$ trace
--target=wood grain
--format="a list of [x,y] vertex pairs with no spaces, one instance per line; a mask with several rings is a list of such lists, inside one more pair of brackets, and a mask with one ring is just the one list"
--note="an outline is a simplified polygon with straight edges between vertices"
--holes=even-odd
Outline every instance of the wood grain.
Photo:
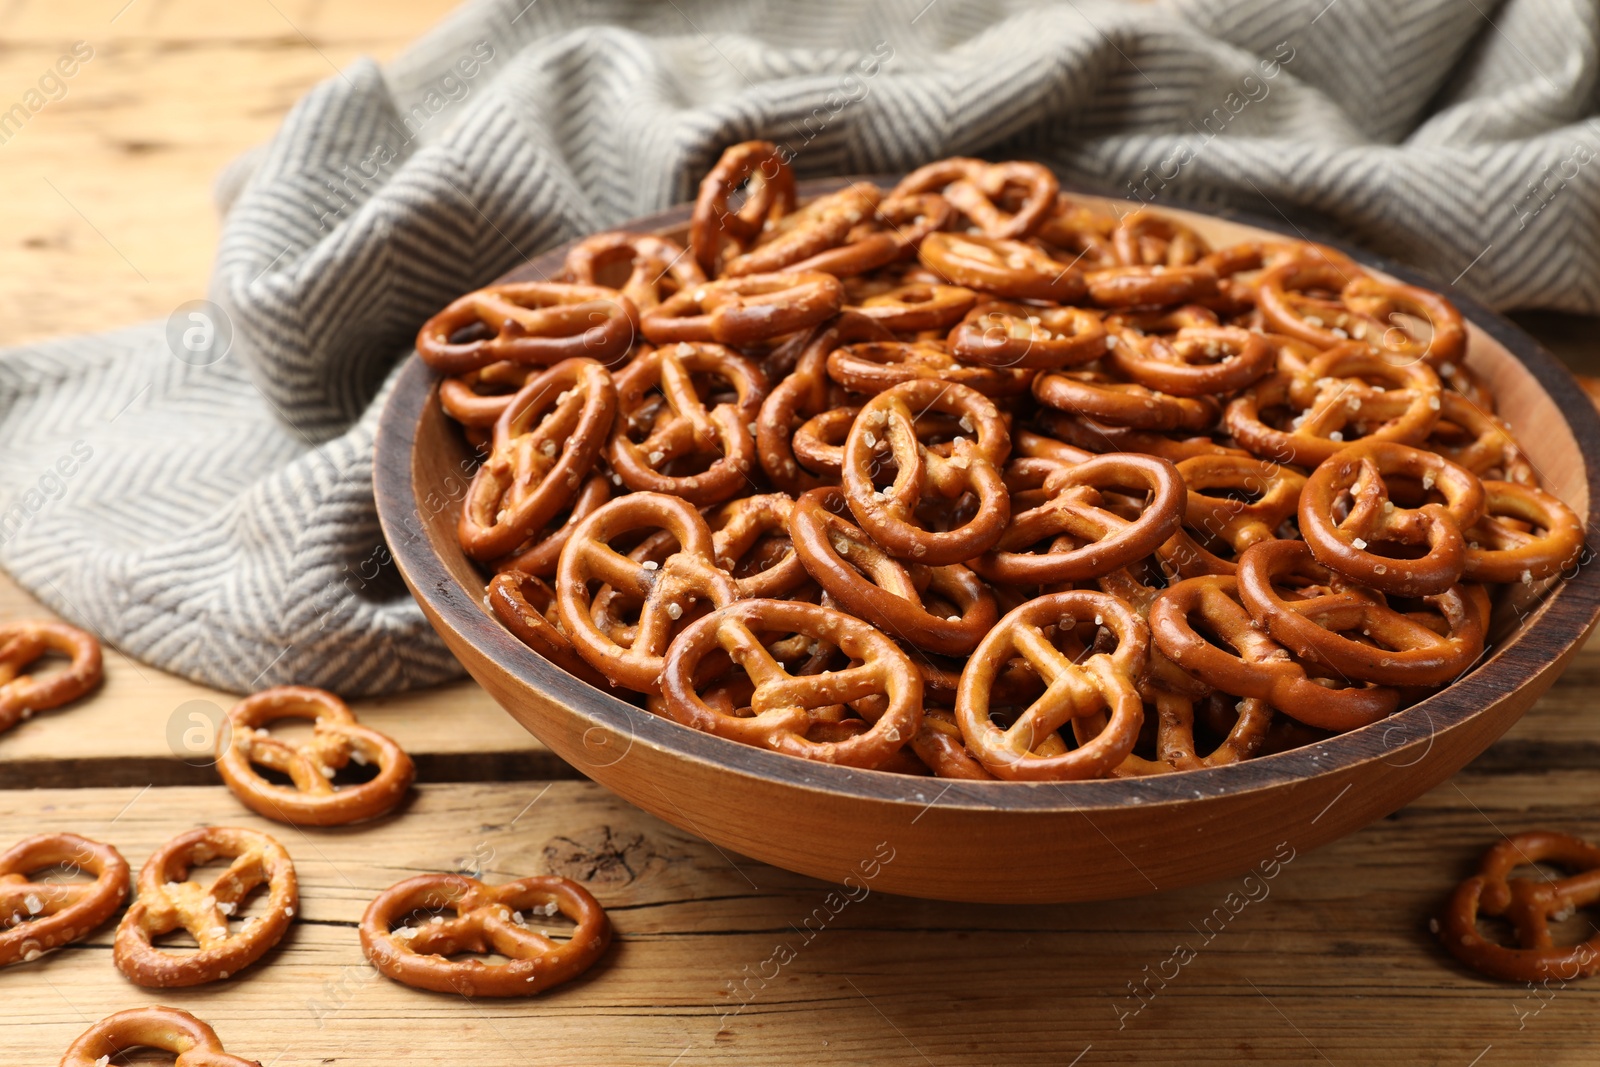
[[[886,896],[864,880],[848,899],[827,885],[727,854],[644,814],[588,783],[425,786],[405,814],[353,832],[297,831],[256,820],[218,788],[42,790],[27,813],[0,809],[0,842],[39,829],[73,829],[115,843],[136,866],[167,836],[202,821],[256,827],[277,835],[294,857],[301,882],[302,914],[283,946],[234,982],[155,994],[129,985],[110,965],[108,929],[35,965],[0,971],[2,1062],[49,1064],[90,1019],[154,1001],[187,1008],[213,1023],[232,1051],[281,1067],[337,1063],[597,1064],[1044,1064],[1093,1063],[1466,1064],[1492,1045],[1492,1063],[1589,1064],[1600,1035],[1600,985],[1572,985],[1545,1001],[1465,972],[1432,941],[1428,916],[1496,833],[1536,825],[1593,833],[1600,779],[1588,772],[1549,773],[1462,777],[1395,817],[1313,853],[1286,842],[1271,873],[1112,903],[1010,907],[941,904]],[[579,878],[608,908],[618,936],[610,955],[584,979],[527,1002],[476,1002],[410,990],[378,977],[362,961],[354,925],[376,891],[419,871],[481,869],[490,882],[545,871]],[[1169,961],[1180,944],[1194,955],[1180,966]]]
[[361,55],[390,58],[455,6],[453,0],[270,0],[223,4],[202,0],[5,0],[0,5],[0,111],[19,101],[75,42],[84,41],[95,53],[65,84],[65,96],[46,104],[0,146],[7,190],[0,213],[0,345],[68,333],[106,329],[169,314],[180,303],[204,296],[219,228],[211,188],[217,173],[238,155],[272,137],[287,109],[309,89]]
[[[109,647],[105,649],[105,684],[96,694],[56,711],[42,713],[0,735],[0,789],[74,785],[129,786],[215,783],[218,779],[210,766],[210,734],[203,723],[217,720],[238,698],[137,662]],[[552,777],[572,777],[576,773],[516,723],[475,683],[465,681],[438,689],[357,701],[351,705],[363,722],[396,738],[413,756],[424,780]],[[0,572],[0,620],[53,616]]]

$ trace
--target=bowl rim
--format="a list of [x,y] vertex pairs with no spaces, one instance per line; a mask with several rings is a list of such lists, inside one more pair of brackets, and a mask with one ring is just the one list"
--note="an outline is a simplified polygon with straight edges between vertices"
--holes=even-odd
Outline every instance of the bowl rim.
[[[664,719],[584,683],[545,660],[505,629],[478,596],[458,583],[437,554],[423,524],[408,521],[421,513],[411,476],[417,427],[437,391],[437,377],[412,350],[394,377],[375,432],[373,479],[380,523],[392,555],[413,593],[436,618],[528,687],[590,722],[584,740],[596,730],[626,737],[626,747],[595,767],[610,766],[640,743],[715,771],[838,797],[926,808],[1051,813],[1157,806],[1216,796],[1240,796],[1354,768],[1401,753],[1466,720],[1536,678],[1555,658],[1546,649],[1567,650],[1586,636],[1600,614],[1600,569],[1579,563],[1575,573],[1559,580],[1490,655],[1441,691],[1378,722],[1298,748],[1233,764],[1153,776],[1062,782],[967,781],[903,775],[816,762],[749,746]],[[1560,412],[1583,459],[1589,502],[1585,528],[1585,552],[1600,506],[1600,439],[1600,415],[1565,366],[1521,328],[1455,287],[1418,270],[1282,219],[1281,223],[1232,208],[1147,205],[1200,215],[1335,247],[1365,266],[1446,295],[1474,325],[1521,362]],[[580,237],[539,254],[493,283],[547,278]],[[687,221],[693,205],[687,202],[613,227],[652,233]],[[812,179],[799,184],[802,196],[820,195],[859,180],[890,187],[899,179],[889,174]],[[1064,182],[1063,193],[1125,202],[1124,197]],[[1420,763],[1425,753],[1390,766],[1400,769]]]

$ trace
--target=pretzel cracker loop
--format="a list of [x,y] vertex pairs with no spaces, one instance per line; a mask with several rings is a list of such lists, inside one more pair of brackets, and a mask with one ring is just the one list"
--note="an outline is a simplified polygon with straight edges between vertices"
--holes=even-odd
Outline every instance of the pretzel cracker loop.
[[[359,925],[363,952],[384,975],[412,987],[470,997],[528,997],[577,977],[594,964],[611,944],[612,925],[598,902],[579,883],[556,876],[534,876],[494,886],[460,874],[424,874],[402,881],[383,892],[370,903]],[[531,916],[558,910],[577,925],[566,942],[560,942],[539,931]],[[508,959],[502,964],[448,958],[463,953],[496,953]],[[432,920],[411,926],[405,921],[418,912],[455,911],[453,918],[435,914]]]
[[[962,671],[955,716],[968,746],[991,773],[1009,780],[1075,780],[1105,776],[1131,753],[1143,722],[1143,705],[1134,683],[1145,670],[1149,645],[1149,627],[1125,602],[1107,593],[1072,591],[1041,596],[1007,613],[983,641]],[[998,672],[1016,655],[1026,660],[1049,688],[1006,728],[990,719],[991,695]],[[1052,642],[1052,630],[1069,629],[1090,620],[1109,629],[1118,641],[1114,653],[1098,652],[1079,665]],[[1036,751],[1063,726],[1110,709],[1110,720],[1096,737],[1063,754],[1041,755]]]

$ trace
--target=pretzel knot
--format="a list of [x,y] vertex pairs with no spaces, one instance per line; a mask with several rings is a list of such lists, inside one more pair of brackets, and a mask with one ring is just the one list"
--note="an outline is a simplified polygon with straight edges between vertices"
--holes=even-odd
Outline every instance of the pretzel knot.
[[1112,242],[1118,262],[1124,266],[1167,267],[1175,268],[1191,265],[1203,259],[1210,251],[1204,240],[1196,231],[1178,220],[1147,209],[1142,208],[1129,213],[1120,220],[1112,234]]
[[815,271],[752,274],[722,279],[684,289],[644,314],[640,325],[646,337],[654,343],[685,342],[714,342],[734,346],[750,346],[825,322],[841,309],[845,291],[835,276]]
[[960,286],[921,282],[905,284],[864,298],[857,304],[849,305],[847,309],[876,322],[887,329],[899,331],[915,331],[947,328],[959,321],[972,309],[978,298],[974,291]]
[[[1147,698],[1147,706],[1153,706],[1156,713],[1156,759],[1150,761],[1131,753],[1113,773],[1117,778],[1166,773],[1175,770],[1190,770],[1229,765],[1253,757],[1265,746],[1274,718],[1274,710],[1268,701],[1252,698],[1235,701],[1230,694],[1213,693],[1204,698],[1157,688]],[[1214,704],[1218,699],[1234,704],[1235,720],[1226,729],[1226,736],[1204,757],[1196,751],[1195,732],[1196,704]]]
[[[1009,780],[1075,780],[1106,776],[1131,753],[1143,723],[1143,705],[1134,683],[1145,672],[1150,636],[1145,622],[1123,601],[1108,594],[1082,590],[1045,595],[1023,604],[1002,618],[973,654],[961,676],[955,715],[969,747],[991,773]],[[991,697],[997,676],[1016,657],[1022,657],[1048,688],[1007,726],[998,725],[991,717]],[[1096,629],[1104,626],[1117,641],[1115,652],[1095,652],[1080,664],[1057,645],[1091,622]],[[1096,717],[1109,709],[1109,721],[1092,737],[1079,737],[1079,747],[1061,752],[1056,732],[1076,720]],[[1042,756],[1039,750],[1055,738],[1055,753]]]
[[1067,303],[1078,301],[1085,293],[1085,278],[1070,261],[1057,260],[1045,249],[1033,244],[972,234],[930,233],[919,246],[919,261],[947,283],[1004,297],[1045,300]]
[[[1412,596],[1444,593],[1462,577],[1466,563],[1466,546],[1462,533],[1481,518],[1485,502],[1483,486],[1474,474],[1431,452],[1390,442],[1357,442],[1317,466],[1300,494],[1299,515],[1302,536],[1318,561],[1361,584],[1393,594]],[[1388,479],[1419,481],[1424,492],[1437,491],[1445,503],[1425,502],[1413,508],[1395,505]],[[1381,549],[1402,553],[1398,555],[1382,554]]]
[[[1073,466],[1059,466],[1044,477],[1042,503],[1013,515],[993,547],[972,565],[990,581],[1028,585],[1045,584],[1098,577],[1152,553],[1178,529],[1183,514],[1184,486],[1178,471],[1168,461],[1145,455],[1111,453],[1091,458]],[[1133,490],[1139,514],[1131,520],[1116,512],[1106,496],[1118,490]],[[1032,551],[1041,544],[1049,546],[1042,552]]]
[[[61,706],[89,692],[101,682],[103,671],[100,643],[92,634],[72,626],[48,620],[23,620],[0,624],[0,732],[38,712]],[[51,651],[67,656],[71,660],[65,668],[37,676],[22,672]]]
[[[958,655],[971,652],[999,617],[993,595],[972,572],[960,564],[931,568],[916,563],[909,567],[889,556],[843,515],[848,513],[843,493],[835,488],[822,488],[805,493],[795,504],[788,524],[798,556],[805,569],[843,609],[916,646],[935,653]],[[935,597],[956,613],[928,610]]]
[[[1230,402],[1225,415],[1227,428],[1243,446],[1256,455],[1280,462],[1315,466],[1346,447],[1346,430],[1361,434],[1363,440],[1421,444],[1439,421],[1444,395],[1438,375],[1425,363],[1399,367],[1384,362],[1367,345],[1343,343],[1315,357],[1299,372],[1282,371],[1258,383]],[[1280,408],[1296,412],[1287,430],[1263,422],[1263,412]]]
[[958,383],[991,397],[1026,394],[1034,376],[1026,369],[992,366],[974,366],[960,363],[941,340],[868,342],[840,347],[830,354],[827,363],[829,376],[852,392],[874,394],[907,381],[921,380]]
[[[129,893],[129,866],[115,848],[67,832],[27,837],[0,855],[0,966],[33,961],[49,950],[87,937],[119,909]],[[93,883],[65,882],[29,882],[27,874],[57,867],[86,871],[94,876]]]
[[[944,199],[963,214],[989,238],[1019,238],[1028,236],[1040,227],[1055,209],[1060,184],[1053,173],[1041,164],[1019,161],[992,163],[977,159],[956,157],[930,163],[906,175],[893,190],[892,197],[942,192]],[[1015,208],[1009,211],[1002,203]]]
[[616,412],[617,393],[609,372],[594,360],[576,359],[562,362],[529,381],[512,400],[495,425],[494,444],[486,462],[474,474],[457,527],[464,550],[476,560],[491,560],[511,553],[577,497],[581,480],[588,476],[610,433]]
[[1108,308],[1125,308],[1152,305],[1182,304],[1216,298],[1218,286],[1218,276],[1208,264],[1197,264],[1171,267],[1134,265],[1109,267],[1087,271],[1084,276],[1088,297],[1100,306]]
[[733,576],[741,598],[778,598],[793,593],[807,582],[807,573],[790,539],[789,530],[794,501],[785,492],[746,497],[729,502],[707,516],[718,566]]
[[[299,904],[297,879],[292,861],[281,845],[265,833],[239,828],[201,827],[173,838],[153,853],[140,872],[137,899],[124,915],[116,933],[113,958],[118,969],[136,985],[163,988],[193,986],[234,976],[268,952],[286,933]],[[230,931],[229,922],[249,895],[263,884],[270,891],[265,914],[246,921],[239,931]],[[198,951],[185,955],[170,954],[154,946],[153,939],[183,927],[199,945]],[[220,857],[233,861],[208,887],[187,879],[190,870]]]
[[799,209],[785,214],[765,228],[756,244],[747,251],[729,259],[723,266],[722,277],[733,277],[794,269],[798,263],[844,244],[852,231],[864,222],[872,219],[882,195],[878,186],[865,182],[855,182],[836,192],[817,197]]
[[[706,275],[716,275],[728,243],[738,253],[753,245],[768,221],[776,222],[793,209],[796,200],[794,175],[775,144],[765,141],[749,141],[729,147],[701,182],[690,225],[689,237],[692,254]],[[738,211],[729,211],[729,201],[742,187],[747,192]]]
[[[1346,308],[1386,326],[1379,337],[1369,339],[1391,363],[1424,361],[1438,368],[1459,361],[1465,354],[1467,343],[1466,325],[1458,309],[1442,295],[1425,289],[1365,276],[1351,279],[1340,292]],[[1405,323],[1405,318],[1428,325],[1427,335],[1420,337]]]
[[[821,762],[868,768],[881,766],[903,748],[919,730],[922,717],[923,678],[903,651],[888,636],[848,614],[800,601],[742,600],[711,613],[684,630],[670,648],[661,685],[667,713],[679,723],[745,743]],[[759,638],[759,634],[801,635],[803,643],[835,647],[853,664],[842,669],[793,676]],[[714,708],[697,691],[697,682],[718,680],[701,677],[709,656],[719,649],[754,684],[746,708]],[[814,725],[838,722],[845,705],[855,706],[868,722],[841,730],[836,738],[813,740],[807,736]]]
[[1583,526],[1575,513],[1556,497],[1537,488],[1500,481],[1483,481],[1486,503],[1483,517],[1463,534],[1467,540],[1465,574],[1470,580],[1488,582],[1530,582],[1550,577],[1575,564],[1583,551]]
[[[1399,692],[1392,688],[1349,686],[1338,689],[1311,679],[1302,665],[1294,661],[1285,648],[1258,630],[1238,598],[1236,579],[1226,576],[1206,576],[1184,580],[1159,595],[1150,606],[1149,619],[1153,641],[1167,657],[1211,686],[1235,696],[1260,699],[1310,726],[1341,732],[1363,726],[1389,715],[1398,706]],[[1197,631],[1191,620],[1198,621],[1217,644]]]
[[259,1062],[228,1054],[214,1030],[207,1024],[186,1011],[169,1007],[151,1006],[120,1011],[98,1021],[74,1041],[60,1061],[60,1067],[100,1067],[127,1050],[147,1048],[168,1052],[177,1056],[172,1067],[261,1067]]
[[[282,686],[255,693],[229,710],[230,731],[216,765],[227,787],[248,807],[264,817],[299,826],[334,826],[374,818],[390,812],[404,797],[414,779],[414,766],[408,755],[388,736],[360,725],[346,704],[332,693],[310,687]],[[266,724],[285,718],[311,720],[315,724],[312,740],[298,746],[267,735]],[[333,782],[333,776],[351,763],[377,766],[376,776],[362,784],[339,788]],[[253,765],[265,767],[291,778],[292,786],[277,785],[265,779]]]
[[1278,540],[1256,543],[1240,557],[1237,574],[1240,597],[1251,614],[1276,639],[1300,657],[1354,680],[1397,686],[1446,685],[1471,667],[1483,650],[1489,612],[1488,596],[1481,585],[1461,584],[1422,600],[1435,613],[1400,612],[1387,605],[1381,593],[1363,589],[1317,563],[1304,541]]
[[631,300],[617,291],[603,286],[539,282],[494,285],[462,296],[427,321],[417,335],[416,348],[420,357],[439,373],[461,375],[499,361],[548,366],[572,358],[588,358],[607,363],[625,353],[635,340],[640,313]]
[[[557,581],[557,602],[563,626],[577,653],[606,678],[642,693],[659,691],[666,649],[678,624],[689,613],[728,604],[740,596],[734,577],[717,566],[714,539],[705,521],[689,502],[659,493],[638,492],[617,499],[596,510],[577,527],[562,552]],[[598,582],[636,607],[639,618],[630,642],[623,645],[602,629],[593,614],[598,597],[589,590],[590,582]],[[610,542],[633,532],[664,529],[675,541],[678,549],[661,561],[631,559],[612,548]]]
[[1049,308],[992,301],[975,307],[950,334],[951,352],[960,359],[993,367],[1039,369],[1053,369],[1085,363],[1100,358],[1107,350],[1107,332],[1097,312],[1078,308]]
[[[850,508],[861,527],[891,555],[933,566],[964,562],[988,549],[999,539],[1010,516],[1009,499],[999,469],[1010,449],[1008,430],[994,403],[977,391],[959,384],[920,379],[892,386],[865,405],[852,426],[845,447],[843,483]],[[946,530],[929,530],[916,520],[916,510],[926,497],[952,502],[969,492],[977,498],[977,512],[967,521]],[[918,440],[916,417],[934,411],[959,418],[961,430],[976,437],[958,436],[948,444],[948,456]],[[872,478],[878,442],[886,442],[895,466],[894,480],[886,490],[878,491]]]
[[[359,928],[363,953],[382,974],[408,986],[469,997],[528,997],[578,977],[596,962],[611,943],[611,922],[595,898],[576,882],[556,876],[534,876],[494,886],[460,874],[425,874],[402,881],[378,895],[366,909]],[[538,929],[537,916],[553,916],[558,911],[577,925],[564,944]],[[494,953],[509,958],[504,965],[448,958],[466,953]],[[410,926],[406,921],[421,912],[454,911]]]
[[1032,391],[1039,403],[1058,410],[1083,416],[1108,426],[1154,431],[1209,432],[1216,422],[1221,410],[1220,404],[1212,397],[1176,397],[1135,383],[1120,381],[1102,372],[1087,368],[1042,372],[1033,380]]
[[[724,502],[749,484],[749,474],[756,465],[755,423],[767,390],[766,377],[752,360],[717,343],[669,344],[641,355],[615,376],[622,413],[611,430],[608,454],[616,474],[632,489],[671,493],[700,506]],[[708,413],[700,392],[720,381],[733,386],[733,401],[719,403]],[[697,473],[666,473],[681,461],[716,456]],[[645,431],[644,440],[636,442],[629,433]],[[697,389],[695,376],[704,384]]]
[[1202,396],[1232,392],[1248,385],[1272,371],[1275,355],[1271,346],[1258,334],[1233,326],[1186,326],[1169,335],[1147,335],[1125,327],[1117,330],[1118,343],[1110,351],[1110,361],[1121,373],[1134,382],[1174,396]]
[[[1556,980],[1563,981],[1600,974],[1600,934],[1573,946],[1556,946],[1548,925],[1571,917],[1575,910],[1600,901],[1600,849],[1568,835],[1547,831],[1518,833],[1494,845],[1483,855],[1478,873],[1459,884],[1440,917],[1439,935],[1446,949],[1469,967],[1501,980],[1529,982]],[[1516,930],[1517,947],[1508,947],[1486,939],[1476,926],[1479,914],[1506,918]],[[1576,872],[1566,878],[1542,880],[1507,877],[1517,866],[1549,862]]]
[[[1237,562],[1214,555],[1213,549],[1230,548],[1235,556],[1257,542],[1277,537],[1284,523],[1295,516],[1306,477],[1293,469],[1246,456],[1224,455],[1201,455],[1179,461],[1176,467],[1186,489],[1183,527],[1156,551],[1165,565],[1184,578],[1208,574],[1234,574]],[[1237,495],[1211,494],[1205,490],[1220,490]]]
[[1507,425],[1492,413],[1492,404],[1450,391],[1444,391],[1438,420],[1424,446],[1480,476],[1534,487],[1538,486],[1538,476]]
[[616,231],[594,235],[573,246],[565,261],[564,271],[575,283],[598,285],[602,275],[619,267],[628,271],[628,278],[619,288],[643,314],[673,293],[708,280],[698,264],[677,242],[659,236]]

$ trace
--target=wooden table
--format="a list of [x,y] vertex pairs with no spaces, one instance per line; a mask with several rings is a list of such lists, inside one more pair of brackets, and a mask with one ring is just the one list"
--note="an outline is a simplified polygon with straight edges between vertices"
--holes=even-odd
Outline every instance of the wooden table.
[[[1600,1044],[1600,981],[1541,991],[1489,982],[1461,969],[1435,944],[1427,924],[1441,898],[1500,834],[1546,826],[1600,838],[1600,732],[1590,711],[1600,676],[1600,645],[1593,645],[1516,728],[1466,771],[1387,820],[1314,853],[1298,849],[1269,882],[1230,880],[1129,901],[1056,907],[977,907],[868,895],[849,901],[824,884],[723,853],[618,801],[553,758],[470,683],[357,705],[364,720],[398,738],[418,759],[421,784],[402,814],[354,831],[299,831],[252,817],[185,746],[190,713],[228,707],[232,699],[108,652],[106,687],[94,698],[0,735],[0,846],[38,830],[71,829],[116,844],[136,867],[168,836],[202,822],[262,827],[283,840],[300,869],[303,914],[282,946],[238,980],[156,995],[128,984],[110,964],[108,930],[34,964],[0,971],[0,1066],[50,1064],[90,1021],[122,1008],[161,1001],[192,1010],[214,1024],[231,1051],[273,1065],[829,1063],[912,1065],[1158,1063],[1594,1064]],[[0,148],[8,179],[0,226],[0,343],[155,318],[202,293],[216,233],[208,183],[229,157],[269,137],[286,108],[307,88],[362,52],[387,58],[450,7],[448,0],[207,4],[200,0],[63,2],[8,0],[0,85],[22,91],[76,39],[96,50],[54,102]],[[526,1003],[481,1003],[412,991],[378,977],[362,960],[354,925],[373,894],[412,872],[480,869],[490,881],[549,870],[583,880],[609,908],[619,936],[607,959],[583,980]],[[1546,316],[1529,322],[1575,365],[1594,370],[1593,322]],[[0,619],[43,613],[16,585],[0,577]]]

